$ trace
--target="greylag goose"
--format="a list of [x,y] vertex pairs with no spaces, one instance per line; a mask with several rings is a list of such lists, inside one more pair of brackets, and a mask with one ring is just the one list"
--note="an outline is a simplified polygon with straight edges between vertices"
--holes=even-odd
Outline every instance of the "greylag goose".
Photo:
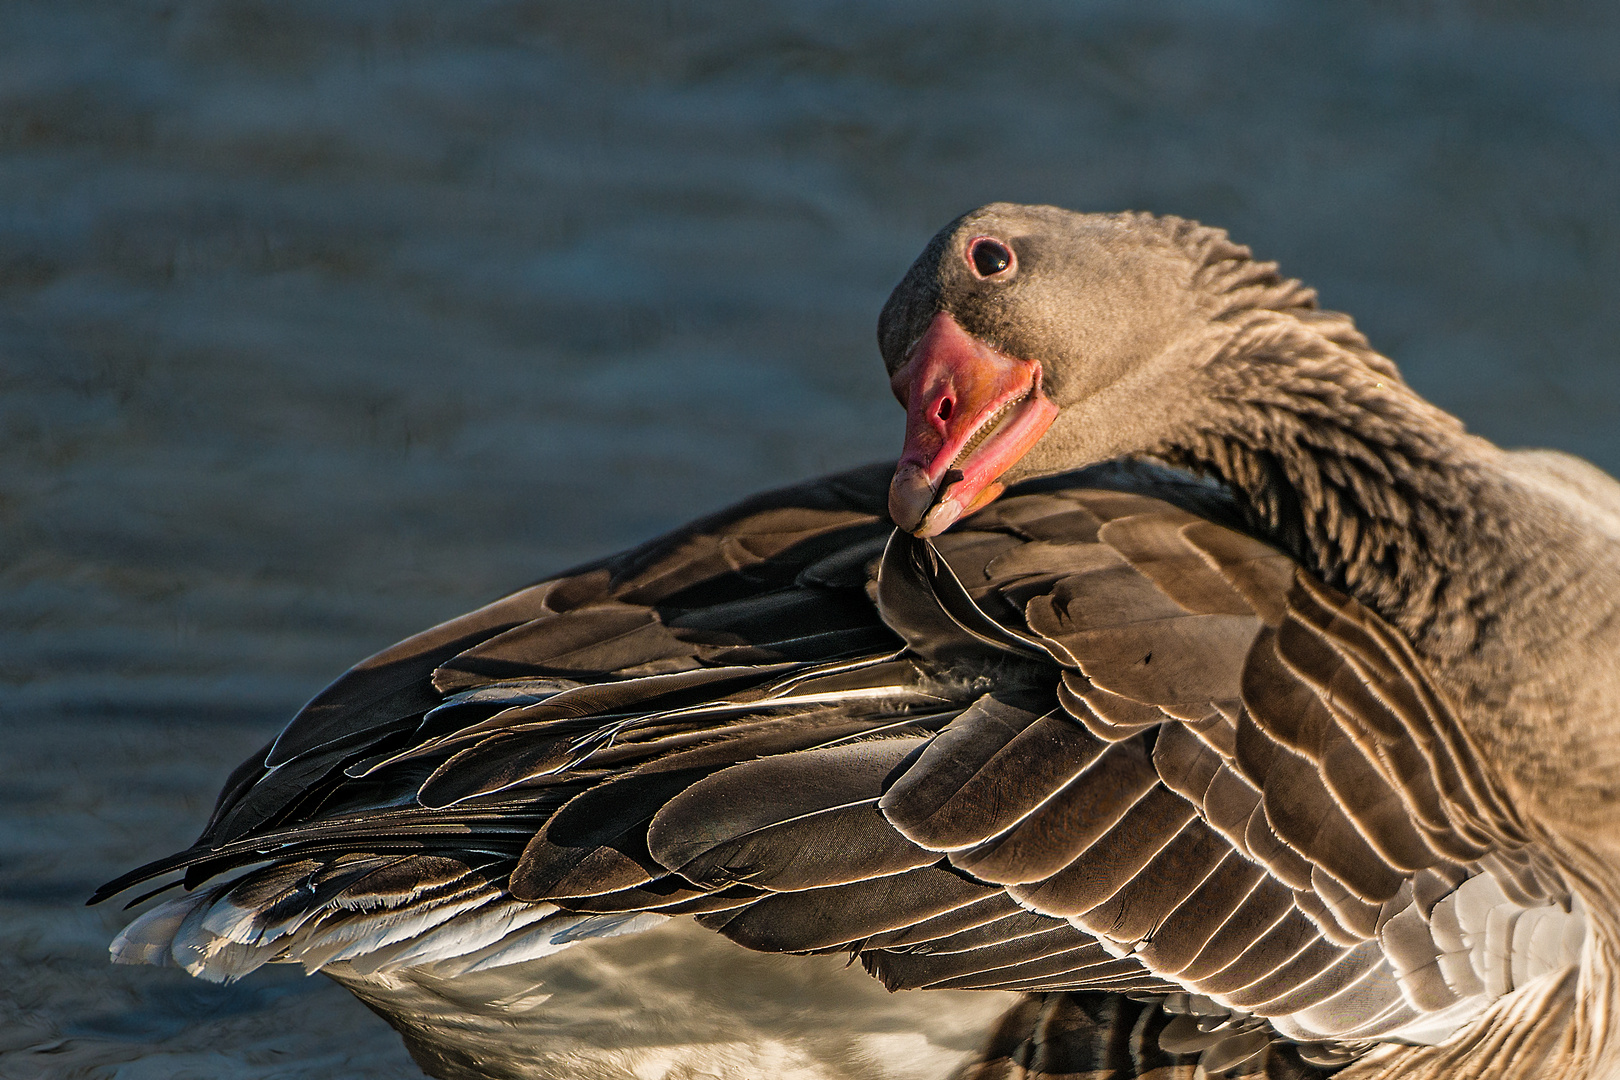
[[453,1018],[474,978],[584,942],[675,922],[719,944],[781,954],[841,953],[889,987],[1024,992],[966,1076],[1583,1077],[1620,1076],[1620,663],[1620,484],[1562,453],[1501,451],[1413,392],[1346,318],[1217,230],[1175,218],[992,203],[935,235],[881,311],[879,346],[907,418],[901,459],[759,496],[645,545],[532,586],[381,652],[339,678],[229,778],[196,845],[118,878],[97,899],[178,870],[186,891],[139,916],[112,945],[116,961],[176,964],[205,979],[232,980],[271,960],[330,972],[403,1030],[421,1062],[443,1075],[511,1075],[487,1030]]

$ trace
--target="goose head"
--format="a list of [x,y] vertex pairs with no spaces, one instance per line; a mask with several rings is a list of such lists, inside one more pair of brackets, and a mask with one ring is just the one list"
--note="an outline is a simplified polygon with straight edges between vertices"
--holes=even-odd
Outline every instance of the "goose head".
[[1199,286],[1200,256],[1213,244],[1248,257],[1221,232],[1177,219],[1138,214],[1092,215],[1052,207],[993,203],[962,216],[935,236],[890,296],[879,319],[879,341],[895,395],[907,411],[905,443],[890,491],[890,514],[898,525],[921,536],[937,535],[961,517],[992,501],[1009,484],[1148,449],[1158,443],[1197,403],[1189,381],[1232,332],[1216,323],[1220,297]]

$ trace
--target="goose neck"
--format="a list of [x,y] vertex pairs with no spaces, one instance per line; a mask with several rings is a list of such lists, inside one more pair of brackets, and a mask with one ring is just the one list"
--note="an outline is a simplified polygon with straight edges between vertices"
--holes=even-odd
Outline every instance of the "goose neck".
[[1154,452],[1156,456],[1220,479],[1236,494],[1253,526],[1324,580],[1357,598],[1404,631],[1420,649],[1437,657],[1467,653],[1489,632],[1505,578],[1511,576],[1511,500],[1501,491],[1487,460],[1495,448],[1465,433],[1460,423],[1411,391],[1384,360],[1372,365],[1352,350],[1296,333],[1260,333],[1205,368],[1209,406]]

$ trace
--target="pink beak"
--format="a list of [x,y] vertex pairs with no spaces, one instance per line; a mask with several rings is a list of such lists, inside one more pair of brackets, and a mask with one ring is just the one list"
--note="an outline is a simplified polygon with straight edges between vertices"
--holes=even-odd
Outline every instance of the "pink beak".
[[937,313],[905,365],[894,374],[890,384],[907,411],[906,441],[890,488],[889,509],[895,524],[922,537],[938,535],[960,518],[993,501],[1005,488],[995,480],[1026,453],[1053,422],[1059,410],[1041,391],[1042,370],[1036,361],[1011,358],[969,335],[949,313]]

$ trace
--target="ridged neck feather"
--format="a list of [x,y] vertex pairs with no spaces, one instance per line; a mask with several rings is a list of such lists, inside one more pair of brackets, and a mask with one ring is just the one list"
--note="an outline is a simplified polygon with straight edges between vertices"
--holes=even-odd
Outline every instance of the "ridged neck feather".
[[1479,466],[1489,445],[1466,434],[1459,421],[1423,400],[1406,386],[1388,360],[1371,351],[1346,318],[1331,313],[1250,311],[1223,349],[1202,371],[1202,395],[1210,406],[1151,453],[1175,465],[1218,478],[1238,494],[1256,530],[1288,550],[1324,580],[1356,597],[1399,627],[1426,653],[1455,655],[1476,646],[1492,615],[1491,591],[1501,584],[1503,546],[1513,525],[1492,494],[1491,472]]

